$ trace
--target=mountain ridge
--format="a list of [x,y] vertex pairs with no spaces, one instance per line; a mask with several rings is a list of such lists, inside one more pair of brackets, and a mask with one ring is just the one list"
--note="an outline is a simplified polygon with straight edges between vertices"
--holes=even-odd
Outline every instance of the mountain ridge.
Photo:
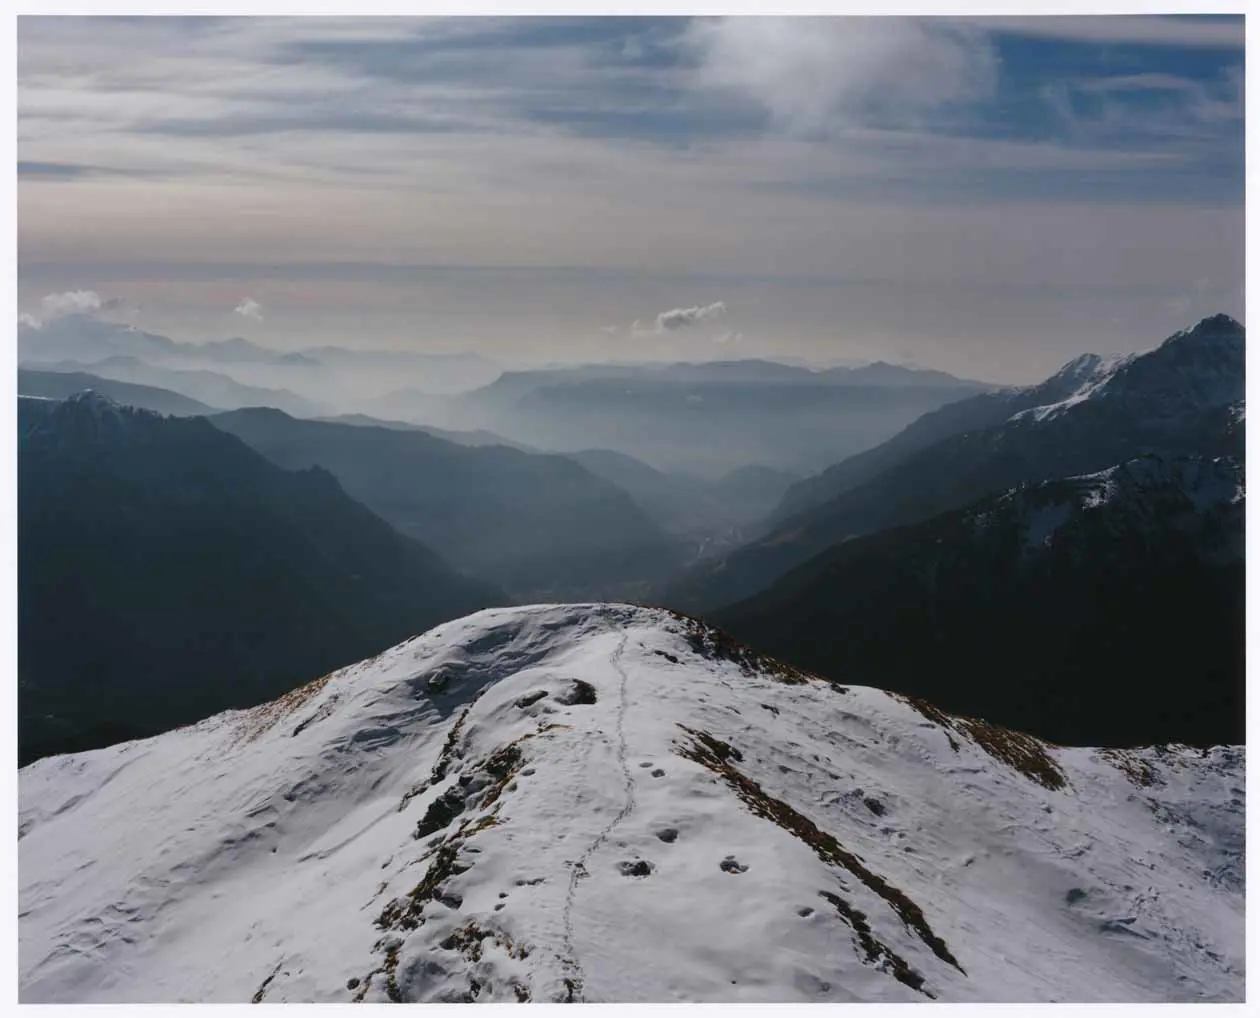
[[253,710],[232,712],[153,739],[33,764],[19,774],[19,980],[21,1001],[717,1001],[1242,1000],[1242,748],[1107,751],[1059,748],[872,688],[828,684],[740,647],[713,629],[663,610],[590,603],[491,610],[449,623]]

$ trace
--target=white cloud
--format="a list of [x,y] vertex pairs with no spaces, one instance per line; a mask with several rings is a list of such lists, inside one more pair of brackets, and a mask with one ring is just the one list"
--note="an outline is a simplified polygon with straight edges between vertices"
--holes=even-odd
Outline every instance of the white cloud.
[[103,301],[95,291],[78,290],[46,295],[40,302],[45,320],[67,314],[78,313],[90,313],[104,309],[108,306],[116,306],[116,301]]
[[881,17],[861,18],[733,17],[695,20],[684,39],[700,59],[695,78],[699,84],[741,93],[763,105],[780,125],[796,132],[812,133],[829,128],[859,125],[875,117],[898,122],[914,121],[945,106],[986,97],[994,88],[996,60],[984,34],[964,24]]
[[93,315],[99,312],[119,309],[123,303],[120,298],[103,299],[97,292],[89,290],[74,290],[47,294],[40,301],[41,314],[37,316],[29,313],[18,314],[18,324],[38,329],[45,323],[54,319],[68,315]]
[[727,332],[713,338],[713,342],[719,344],[739,344],[743,339],[743,332],[733,331],[735,332]]
[[707,305],[674,309],[662,312],[657,315],[652,328],[644,329],[640,322],[636,320],[632,328],[633,332],[660,335],[693,326],[699,323],[717,318],[725,314],[727,309],[726,304],[721,300]]
[[250,297],[244,297],[234,310],[235,314],[261,322],[263,320],[262,307],[257,301]]
[[609,335],[617,335],[619,331],[618,325],[606,325],[600,327],[600,331]]

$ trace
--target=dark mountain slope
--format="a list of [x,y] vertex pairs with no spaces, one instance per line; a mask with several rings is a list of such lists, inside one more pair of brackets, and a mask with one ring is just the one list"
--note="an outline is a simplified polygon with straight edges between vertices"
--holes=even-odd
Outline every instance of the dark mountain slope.
[[929,699],[943,707],[1066,744],[1115,746],[1175,742],[1200,745],[1244,741],[1244,654],[1243,471],[1239,461],[1145,457],[1098,474],[1026,487],[926,521],[848,541],[787,574],[769,589],[713,616],[738,637],[761,649],[841,682],[864,683],[876,675],[889,689]]
[[243,439],[278,465],[292,469],[319,465],[331,472],[353,496],[406,533],[438,549],[458,568],[496,583],[523,601],[588,597],[630,597],[641,595],[647,584],[661,580],[681,562],[682,546],[663,532],[627,494],[565,457],[529,454],[504,447],[464,447],[421,432],[293,419],[277,411],[256,409],[214,416],[213,424]]
[[500,592],[457,574],[427,548],[399,534],[345,494],[327,471],[286,472],[201,418],[166,418],[113,404],[96,394],[84,394],[50,407],[32,399],[20,413],[19,474],[19,731],[21,759],[154,733],[233,707],[254,705],[444,620],[506,600]]

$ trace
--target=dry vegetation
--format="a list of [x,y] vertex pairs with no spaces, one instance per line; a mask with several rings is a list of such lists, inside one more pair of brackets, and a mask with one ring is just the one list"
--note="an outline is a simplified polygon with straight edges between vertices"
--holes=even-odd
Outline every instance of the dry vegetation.
[[[899,918],[937,957],[960,971],[964,971],[943,940],[932,931],[921,909],[900,890],[869,870],[855,855],[844,848],[834,836],[818,828],[813,822],[784,802],[771,796],[756,782],[733,765],[743,759],[739,750],[709,733],[679,725],[691,736],[690,742],[679,749],[680,754],[705,767],[723,779],[753,814],[772,822],[810,847],[823,863],[842,867],[854,875],[861,883],[887,903]],[[869,962],[875,962],[884,957],[891,965],[892,975],[922,993],[923,979],[888,947],[873,936],[863,914],[844,904],[836,906],[854,930]],[[827,894],[828,899],[836,903],[835,896]]]
[[1048,751],[1048,744],[1032,736],[991,724],[981,719],[952,715],[921,699],[892,692],[893,697],[913,708],[929,720],[944,729],[953,749],[958,752],[959,746],[949,733],[953,732],[963,736],[979,746],[984,752],[1046,788],[1052,790],[1062,790],[1068,783],[1066,776]]

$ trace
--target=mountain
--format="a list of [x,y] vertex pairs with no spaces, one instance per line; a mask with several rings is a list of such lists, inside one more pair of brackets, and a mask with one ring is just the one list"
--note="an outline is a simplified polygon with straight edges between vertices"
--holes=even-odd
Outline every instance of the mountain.
[[92,390],[117,402],[167,415],[192,416],[213,413],[215,408],[179,393],[152,386],[134,384],[80,372],[42,371],[18,368],[18,395],[61,400],[85,390]]
[[19,742],[21,759],[163,731],[231,707],[249,707],[451,617],[506,600],[500,592],[457,574],[427,548],[403,536],[346,495],[327,471],[285,472],[203,418],[173,418],[119,406],[92,392],[57,403],[20,399],[18,465]]
[[448,624],[261,707],[99,752],[42,760],[18,772],[18,983],[21,1002],[569,1001],[612,1002],[1243,1001],[1244,990],[1244,749],[1066,749],[870,687],[830,685],[744,649],[713,630],[663,611],[612,605],[555,605],[488,611]]
[[958,380],[954,386],[875,385],[786,365],[755,361],[691,365],[641,366],[609,365],[504,374],[489,386],[443,401],[398,396],[388,404],[393,415],[459,429],[484,429],[509,435],[532,446],[569,453],[597,447],[623,453],[662,471],[697,474],[714,479],[749,464],[772,464],[778,469],[799,474],[817,471],[845,456],[885,440],[925,412],[982,390],[981,384]]
[[769,524],[777,523],[824,503],[903,462],[915,453],[953,436],[1000,425],[1024,410],[1061,403],[1115,364],[1089,353],[1071,361],[1052,377],[1034,386],[1005,388],[981,393],[947,404],[920,417],[887,441],[850,457],[814,476],[804,479],[788,489],[780,503],[769,516]]
[[889,689],[929,699],[946,709],[975,715],[1061,743],[1118,746],[1173,742],[1207,745],[1245,740],[1245,636],[1244,487],[1242,463],[1231,459],[1165,459],[1147,456],[1089,475],[1023,487],[921,523],[846,541],[788,573],[770,588],[714,616],[737,637],[793,663],[843,681],[872,681],[875,676]]
[[95,375],[128,383],[163,387],[200,402],[206,407],[201,412],[211,412],[212,407],[226,410],[257,406],[273,407],[298,416],[316,416],[329,411],[327,406],[283,389],[246,385],[223,373],[202,369],[179,369],[152,365],[134,357],[115,356],[87,365],[72,361],[31,364],[47,372],[78,372],[89,366]]
[[414,380],[416,392],[423,397],[455,394],[490,384],[503,372],[499,365],[474,353],[428,354],[403,350],[362,350],[331,346],[307,348],[303,353],[341,376],[372,376],[380,379],[407,377]]
[[201,359],[230,363],[282,364],[287,366],[312,367],[318,366],[319,360],[302,353],[292,353],[284,354],[239,337],[235,337],[226,340],[212,341],[200,344],[182,344],[185,348],[195,347],[195,356]]
[[458,568],[502,587],[518,599],[559,600],[569,596],[637,596],[672,572],[681,562],[682,549],[623,492],[565,457],[529,454],[499,446],[467,447],[414,431],[297,420],[275,410],[254,409],[214,416],[214,425],[237,436],[282,467],[294,470],[318,465],[331,472],[349,493],[404,532],[441,551]]
[[[872,450],[843,480],[840,493],[804,509],[773,524],[766,533],[726,556],[697,565],[660,595],[664,603],[688,610],[712,608],[748,598],[793,568],[841,541],[884,528],[918,522],[1014,486],[1098,471],[1144,454],[1243,458],[1243,430],[1233,425],[1244,396],[1244,327],[1222,314],[1172,336],[1153,351],[1108,362],[1092,356],[1077,359],[1032,395],[1050,402],[1024,407],[1030,394],[1011,393],[987,397],[932,423],[918,425],[889,444],[893,450]],[[948,432],[965,419],[974,425],[922,446],[919,439],[938,427]],[[980,423],[995,406],[1016,411],[994,426]]]
[[610,450],[583,450],[568,455],[591,472],[617,486],[631,496],[664,530],[689,542],[696,556],[737,543],[745,527],[763,517],[794,479],[794,475],[764,467],[746,467],[714,480],[683,474],[659,471],[627,455]]
[[75,313],[58,317],[38,325],[19,322],[17,332],[19,361],[47,362],[66,359],[90,363],[116,355],[158,359],[177,356],[181,345],[167,337],[142,331],[134,327],[101,319],[89,314]]
[[[944,387],[953,388],[966,381],[947,373],[936,370],[895,365],[880,360],[865,365],[833,367],[818,373],[822,377],[843,381],[848,384],[860,384],[885,386]],[[984,383],[971,383],[978,387]]]
[[119,356],[153,360],[209,360],[223,362],[297,365],[308,363],[240,338],[199,344],[179,342],[168,337],[143,331],[133,326],[107,320],[88,313],[73,313],[54,318],[37,325],[20,323],[18,327],[19,359],[43,362],[62,360],[82,361],[90,364],[112,357]]
[[475,446],[501,445],[527,452],[538,452],[539,450],[521,445],[494,433],[485,431],[454,431],[425,425],[378,418],[363,413],[348,413],[325,417],[315,417],[314,419],[329,423],[371,427],[381,427],[407,431],[419,431],[460,445]]

